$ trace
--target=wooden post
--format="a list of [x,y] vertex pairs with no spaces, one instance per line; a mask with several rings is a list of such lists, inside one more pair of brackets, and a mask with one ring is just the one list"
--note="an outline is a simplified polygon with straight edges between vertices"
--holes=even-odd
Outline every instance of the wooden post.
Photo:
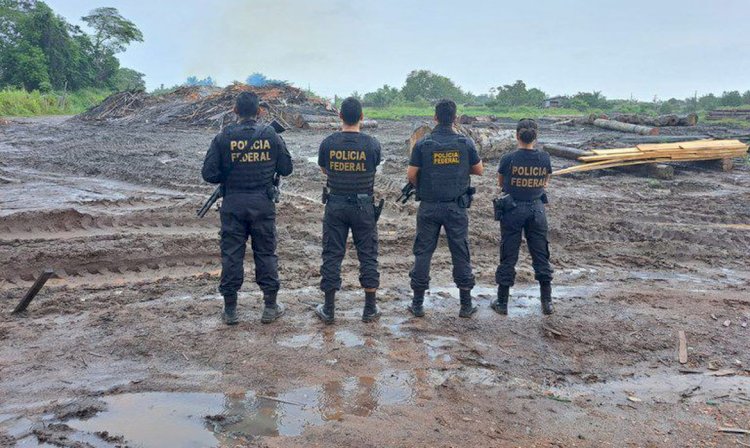
[[679,360],[680,364],[686,364],[688,361],[688,355],[687,346],[686,335],[684,331],[678,331],[679,345]]
[[17,314],[25,311],[30,303],[34,298],[40,291],[47,281],[54,275],[54,271],[51,269],[45,269],[36,280],[25,296],[22,300],[17,306],[11,314]]

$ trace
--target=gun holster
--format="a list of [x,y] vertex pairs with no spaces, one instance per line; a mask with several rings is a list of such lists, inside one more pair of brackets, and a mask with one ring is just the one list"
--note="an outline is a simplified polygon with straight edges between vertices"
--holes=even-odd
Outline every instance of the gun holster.
[[469,187],[466,192],[466,193],[461,196],[457,199],[457,203],[459,207],[467,209],[471,207],[473,201],[473,197],[476,192],[476,187]]
[[541,195],[540,199],[543,204],[548,204],[549,202],[546,192]]
[[494,219],[497,221],[502,221],[504,214],[510,211],[516,207],[516,204],[511,195],[505,195],[498,198],[493,199]]
[[323,205],[327,204],[329,197],[329,191],[327,187],[323,187],[321,199]]

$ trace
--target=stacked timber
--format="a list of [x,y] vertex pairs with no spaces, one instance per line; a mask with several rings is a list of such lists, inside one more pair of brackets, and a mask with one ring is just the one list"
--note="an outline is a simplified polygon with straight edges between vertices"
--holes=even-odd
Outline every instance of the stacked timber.
[[630,148],[606,149],[591,150],[592,155],[585,155],[578,158],[583,164],[563,169],[552,173],[556,176],[576,172],[645,164],[676,162],[686,162],[716,160],[723,160],[747,156],[748,146],[738,140],[700,140],[699,141],[657,144],[643,144]]
[[709,120],[734,119],[746,120],[750,121],[750,109],[722,109],[720,110],[715,110],[709,112],[706,118]]

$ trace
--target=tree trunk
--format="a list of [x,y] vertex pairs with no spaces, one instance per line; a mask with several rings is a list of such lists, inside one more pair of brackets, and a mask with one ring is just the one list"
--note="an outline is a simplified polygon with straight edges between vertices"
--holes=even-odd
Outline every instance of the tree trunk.
[[592,155],[593,153],[576,148],[568,147],[562,145],[556,144],[544,144],[543,147],[544,150],[551,155],[577,161],[579,157],[583,156]]
[[601,119],[597,119],[593,121],[593,125],[601,128],[619,131],[622,132],[634,133],[642,135],[659,135],[659,128],[655,127],[649,127],[624,123],[618,121]]

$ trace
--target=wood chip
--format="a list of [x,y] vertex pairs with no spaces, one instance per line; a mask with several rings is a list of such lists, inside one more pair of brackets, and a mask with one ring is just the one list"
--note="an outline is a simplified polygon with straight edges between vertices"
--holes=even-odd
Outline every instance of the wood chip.
[[632,402],[637,403],[642,402],[642,400],[634,396],[628,396],[627,399]]

